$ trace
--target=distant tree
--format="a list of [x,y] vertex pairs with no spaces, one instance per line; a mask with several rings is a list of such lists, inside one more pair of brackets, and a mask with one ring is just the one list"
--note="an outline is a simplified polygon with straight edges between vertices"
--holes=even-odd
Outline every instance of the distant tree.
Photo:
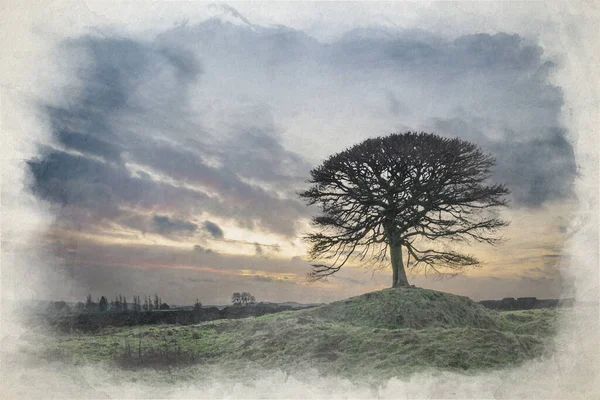
[[313,219],[313,225],[321,230],[306,237],[311,245],[310,256],[313,260],[321,259],[330,260],[327,264],[313,264],[313,270],[309,277],[318,279],[337,273],[348,260],[386,262],[388,249],[393,274],[392,287],[409,285],[405,268],[420,266],[439,274],[439,266],[455,274],[469,266],[480,265],[475,257],[432,245],[440,242],[473,241],[494,244],[500,241],[492,235],[507,223],[499,219],[490,209],[508,205],[505,197],[509,192],[506,186],[488,183],[495,161],[492,156],[481,151],[476,145],[464,140],[444,138],[435,134],[409,132],[369,139],[330,157],[310,172],[312,187],[299,194],[310,205],[319,205],[323,213]]
[[166,310],[170,309],[170,306],[166,303],[162,303],[160,306],[160,310]]
[[122,311],[121,310],[121,305],[120,296],[116,296],[114,301],[112,302],[111,303],[111,311],[118,312]]
[[238,292],[234,292],[232,296],[232,303],[235,305],[240,305],[242,301],[242,298],[240,293]]
[[138,312],[141,311],[141,301],[139,295],[134,295],[133,298],[133,308],[134,312]]
[[202,305],[199,300],[198,298],[197,298],[194,305],[194,312],[196,313],[200,313],[202,310]]
[[157,311],[160,307],[160,301],[159,297],[155,292],[154,299],[154,309],[157,309]]
[[126,312],[128,311],[128,305],[126,296],[120,295],[121,311]]
[[98,303],[98,311],[101,312],[105,312],[107,311],[108,303],[105,297],[103,296],[102,295]]
[[88,294],[87,298],[86,299],[85,306],[85,310],[90,312],[93,311],[93,307],[91,306],[95,303],[93,303],[91,294]]
[[254,296],[252,294],[249,299],[249,303],[252,305],[256,304],[256,300]]
[[247,292],[243,292],[242,294],[241,292],[241,301],[243,305],[247,305],[250,299],[251,294]]

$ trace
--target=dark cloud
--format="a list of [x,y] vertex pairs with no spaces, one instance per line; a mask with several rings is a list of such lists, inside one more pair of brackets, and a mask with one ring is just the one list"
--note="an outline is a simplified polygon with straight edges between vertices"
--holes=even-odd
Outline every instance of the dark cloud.
[[517,205],[538,206],[548,200],[565,199],[572,195],[572,189],[577,170],[573,149],[567,138],[567,132],[559,128],[550,128],[542,130],[535,135],[528,132],[531,138],[519,137],[513,132],[508,132],[505,136],[498,138],[487,138],[482,121],[473,120],[469,121],[457,118],[447,120],[435,120],[433,129],[442,134],[462,137],[474,141],[495,156],[497,164],[494,171],[494,180],[506,184],[511,191],[512,197]]
[[206,220],[203,225],[204,229],[210,233],[214,239],[221,239],[225,236],[221,228],[216,224],[210,221]]
[[483,34],[466,35],[450,41],[424,33],[392,31],[383,29],[374,31],[355,30],[332,45],[334,53],[332,62],[344,71],[339,61],[344,60],[356,66],[359,71],[345,72],[355,78],[369,71],[379,71],[389,82],[387,90],[387,107],[393,115],[398,112],[397,104],[407,104],[420,120],[417,124],[428,130],[472,140],[494,154],[498,161],[495,179],[505,183],[511,188],[515,205],[538,206],[547,201],[563,199],[571,195],[576,168],[572,145],[559,119],[564,100],[562,90],[550,83],[550,76],[556,67],[553,62],[544,60],[542,48],[518,36],[501,33],[493,35]]
[[[228,160],[233,157],[222,149],[223,166],[215,167],[207,164],[199,153],[188,150],[179,149],[165,143],[153,143],[149,145],[144,145],[135,155],[136,161],[179,181],[190,183],[209,191],[218,193],[223,200],[213,204],[209,211],[227,218],[236,217],[239,224],[248,227],[253,227],[257,221],[263,228],[291,236],[295,232],[294,221],[299,217],[308,215],[306,207],[297,199],[283,198],[276,193],[269,191],[258,185],[245,182],[239,177],[243,175],[251,175],[254,167],[245,168],[241,165],[230,164]],[[243,164],[253,164],[252,160],[257,160],[253,154],[263,152],[262,145],[258,144],[254,147],[248,147],[246,154],[248,161],[238,161]],[[289,184],[289,180],[283,174],[277,179],[285,185]],[[252,178],[260,180],[263,173],[258,173]],[[242,153],[236,153],[239,159],[245,159]],[[212,156],[219,156],[219,152],[214,152]],[[273,165],[263,167],[273,169]],[[243,170],[243,174],[236,171]],[[285,217],[285,221],[280,218]]]
[[[76,72],[71,85],[56,93],[55,101],[41,106],[56,142],[29,163],[33,177],[32,190],[42,198],[61,206],[59,220],[87,229],[99,229],[99,221],[118,224],[145,232],[193,232],[191,221],[204,213],[248,229],[258,229],[291,237],[297,236],[297,221],[311,213],[296,197],[314,162],[357,141],[393,131],[400,127],[423,128],[472,140],[494,154],[498,161],[495,179],[506,183],[513,192],[514,205],[534,206],[570,196],[576,168],[573,150],[559,117],[564,98],[561,90],[549,82],[556,65],[544,58],[542,48],[518,36],[505,34],[477,34],[448,39],[424,32],[374,28],[359,28],[330,43],[321,43],[302,32],[284,27],[237,26],[215,20],[169,30],[151,41],[91,35],[65,41],[59,50]],[[178,219],[156,224],[152,216],[177,215]],[[222,237],[222,230],[208,229],[215,239]]]
[[204,254],[218,254],[218,253],[211,249],[206,248],[200,245],[194,245],[193,251]]
[[[259,181],[268,181],[288,187],[299,180],[309,169],[300,156],[285,150],[269,127],[257,127],[238,121],[235,136],[226,141],[204,131],[190,113],[189,90],[203,72],[196,55],[179,45],[162,46],[158,42],[146,43],[134,40],[88,36],[63,43],[63,53],[71,57],[78,71],[79,84],[75,90],[66,90],[59,95],[66,100],[43,106],[58,143],[70,152],[52,149],[29,163],[34,175],[33,190],[47,200],[74,208],[81,214],[105,218],[120,216],[122,207],[134,207],[154,210],[157,205],[164,211],[188,216],[200,210],[232,219],[241,226],[265,229],[291,236],[295,233],[295,219],[307,214],[306,207],[295,198],[288,199],[255,183],[246,183],[243,178]],[[140,223],[141,216],[126,219],[126,226],[148,229],[148,222]],[[152,180],[149,172],[157,172],[169,182]],[[178,200],[171,195],[176,193],[186,194]],[[142,167],[130,172],[131,164]],[[286,217],[285,223],[274,215]],[[217,158],[219,167],[210,163]]]
[[110,161],[120,161],[120,151],[118,147],[102,140],[97,139],[90,135],[64,131],[56,132],[58,142],[68,148],[93,155],[98,156]]
[[571,196],[577,169],[573,149],[566,137],[566,131],[558,129],[553,129],[532,139],[521,142],[507,141],[490,146],[497,159],[496,179],[505,182],[512,192],[513,197],[517,203],[532,206],[537,206],[548,200],[563,199]]
[[543,52],[541,47],[525,43],[520,36],[500,33],[494,35],[482,34],[465,35],[449,41],[425,32],[409,31],[401,31],[382,27],[367,29],[357,29],[350,31],[332,45],[332,54],[335,62],[342,59],[362,68],[387,67],[409,67],[415,70],[435,70],[445,72],[451,70],[454,74],[458,71],[469,72],[476,70],[486,70],[525,69],[537,65]]
[[262,246],[258,243],[254,243],[255,250],[255,254],[258,256],[262,256],[264,252]]
[[111,219],[116,222],[131,221],[127,225],[141,230],[145,224],[139,221],[145,216],[136,216],[122,211],[121,207],[152,210],[160,209],[166,212],[177,211],[183,213],[190,213],[196,211],[198,207],[210,198],[204,193],[159,182],[133,177],[124,166],[104,162],[48,148],[42,157],[28,161],[29,168],[33,176],[32,190],[39,197],[61,206],[59,223],[81,223],[84,216],[92,227],[101,219]]
[[[550,77],[557,65],[546,59],[540,46],[519,36],[502,33],[492,35],[479,33],[448,39],[427,32],[368,27],[356,29],[330,44],[322,44],[299,31],[254,26],[253,30],[226,24],[204,23],[196,26],[169,32],[162,37],[166,43],[192,42],[199,37],[206,38],[193,49],[212,62],[206,73],[216,77],[225,73],[229,80],[214,89],[232,93],[242,93],[270,104],[272,108],[291,115],[291,122],[311,103],[313,108],[321,107],[323,112],[311,110],[312,122],[338,128],[339,139],[329,153],[340,150],[355,141],[401,129],[427,129],[476,141],[498,158],[497,180],[505,182],[512,188],[515,205],[538,206],[547,201],[563,199],[570,194],[575,174],[575,160],[568,134],[559,120],[564,101],[562,90],[551,83]],[[258,137],[249,129],[240,129],[244,134],[231,143],[228,163],[240,176],[277,181],[279,189],[283,187],[282,180],[274,171],[283,171],[285,164],[262,154],[257,148],[284,154],[264,140],[275,137],[263,129]],[[287,63],[281,64],[277,48],[266,43],[285,42]],[[245,68],[255,84],[250,86],[239,68]],[[385,93],[379,104],[368,95]],[[352,123],[361,118],[372,119],[363,125]],[[321,149],[307,146],[307,152],[321,153]],[[234,61],[237,69],[226,69]],[[251,156],[243,156],[245,149],[252,152]],[[365,126],[371,126],[370,130],[362,132]]]
[[152,219],[153,225],[157,233],[165,235],[175,234],[182,233],[194,233],[197,229],[197,225],[190,222],[179,219],[173,218],[173,219],[167,216],[159,215],[154,215]]
[[298,155],[285,149],[273,132],[263,129],[243,127],[239,127],[239,133],[228,143],[227,151],[223,154],[223,158],[227,165],[243,177],[277,183],[279,187],[284,188],[297,186],[304,179],[311,166]]

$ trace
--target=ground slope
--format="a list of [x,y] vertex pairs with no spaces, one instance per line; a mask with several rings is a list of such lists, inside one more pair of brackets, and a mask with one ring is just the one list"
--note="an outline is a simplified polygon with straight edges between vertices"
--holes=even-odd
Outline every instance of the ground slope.
[[[552,337],[555,311],[541,310],[500,314],[483,308],[466,298],[422,289],[389,289],[307,310],[292,311],[246,319],[213,321],[189,326],[170,325],[111,328],[95,334],[72,334],[55,338],[44,347],[44,354],[50,358],[59,358],[69,363],[96,362],[115,364],[123,368],[168,368],[178,371],[212,368],[234,371],[279,368],[292,371],[304,368],[315,368],[323,375],[333,374],[355,378],[376,377],[380,379],[408,375],[416,371],[432,368],[467,372],[510,367],[543,354]],[[180,373],[193,378],[194,372]]]
[[413,329],[469,327],[485,329],[499,329],[499,314],[480,305],[467,297],[431,290],[419,288],[391,288],[375,292],[368,293],[341,301],[332,303],[307,311],[307,315],[311,315],[327,320],[361,326],[395,329],[409,328]]

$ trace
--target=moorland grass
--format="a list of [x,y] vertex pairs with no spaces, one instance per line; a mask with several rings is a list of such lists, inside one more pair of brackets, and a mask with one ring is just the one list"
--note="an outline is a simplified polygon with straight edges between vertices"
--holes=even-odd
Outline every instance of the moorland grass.
[[486,309],[464,297],[421,289],[389,289],[307,310],[291,311],[245,319],[212,321],[188,326],[164,325],[108,328],[93,334],[73,334],[61,336],[45,346],[45,354],[52,356],[59,354],[64,361],[74,363],[100,362],[111,363],[123,368],[183,368],[191,364],[222,368],[231,372],[252,368],[292,370],[306,367],[315,368],[323,375],[332,374],[353,378],[373,376],[383,379],[395,376],[407,376],[414,372],[433,368],[468,373],[514,366],[542,355],[551,341],[557,310],[531,310],[500,313]]

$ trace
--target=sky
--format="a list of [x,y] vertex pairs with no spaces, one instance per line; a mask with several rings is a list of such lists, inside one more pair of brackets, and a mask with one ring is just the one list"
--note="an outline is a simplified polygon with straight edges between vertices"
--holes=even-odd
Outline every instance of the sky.
[[[296,194],[305,187],[309,172],[328,156],[368,138],[409,130],[426,131],[473,141],[497,159],[493,179],[511,189],[511,206],[501,214],[511,225],[502,231],[505,243],[494,248],[478,245],[468,249],[485,264],[453,279],[408,275],[411,283],[478,299],[531,296],[552,299],[568,293],[570,282],[561,271],[571,255],[562,246],[573,230],[574,188],[580,173],[574,151],[575,136],[565,125],[565,94],[555,78],[565,57],[546,45],[562,27],[544,20],[545,5],[490,6],[484,12],[473,5],[386,3],[320,4],[226,3],[122,3],[115,7],[102,2],[56,3],[21,16],[30,23],[23,28],[11,26],[13,44],[27,36],[27,45],[10,47],[13,80],[3,82],[4,126],[25,138],[15,142],[9,171],[15,172],[3,187],[3,209],[13,210],[2,236],[3,262],[23,264],[3,273],[3,291],[15,298],[83,300],[89,292],[93,297],[158,293],[169,304],[191,304],[197,297],[205,304],[227,304],[233,292],[249,291],[260,301],[327,302],[390,286],[391,270],[349,266],[325,282],[310,283],[305,278],[310,269],[302,236],[311,230],[309,220],[319,210],[307,207]],[[36,223],[35,233],[18,234]],[[499,11],[505,18],[484,18]]]

